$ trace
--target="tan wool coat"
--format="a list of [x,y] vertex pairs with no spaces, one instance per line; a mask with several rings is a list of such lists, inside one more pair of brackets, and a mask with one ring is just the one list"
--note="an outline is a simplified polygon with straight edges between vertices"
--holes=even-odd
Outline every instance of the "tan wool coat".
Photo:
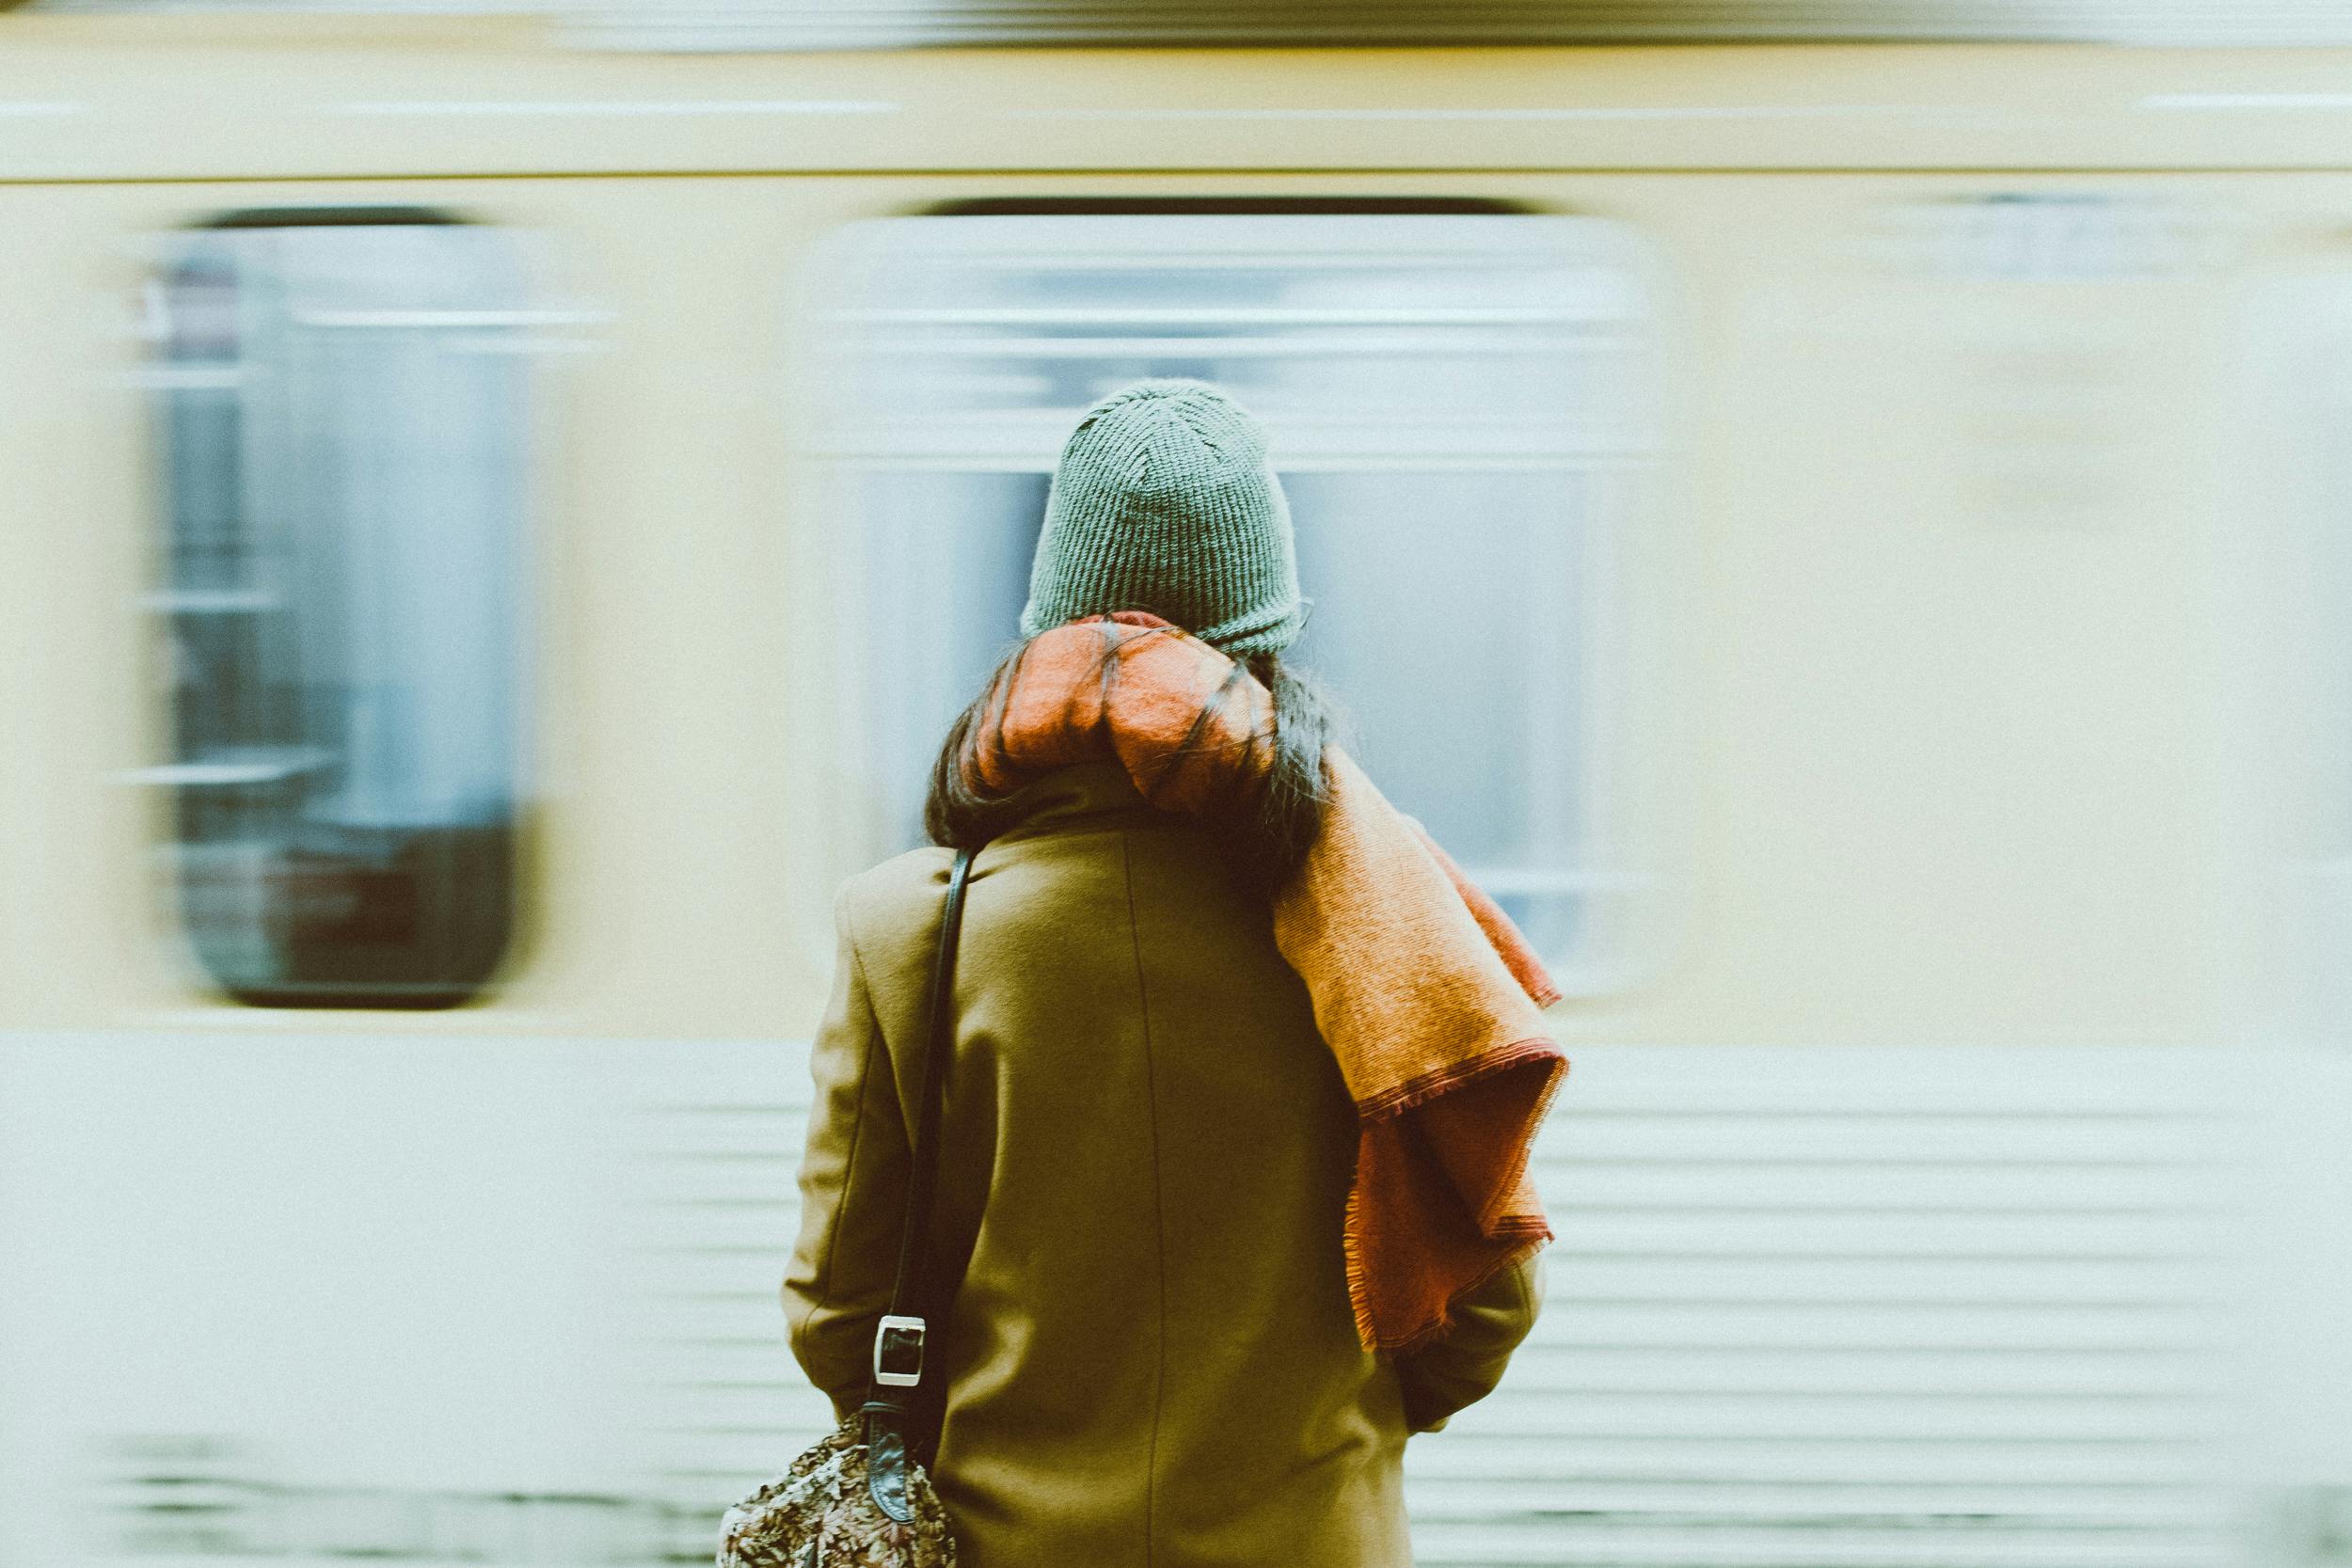
[[[1399,1471],[1406,1440],[1490,1391],[1534,1319],[1542,1290],[1536,1259],[1498,1275],[1463,1303],[1447,1336],[1399,1362],[1371,1354],[1358,1341],[1343,1265],[1342,1226],[1357,1138],[1357,1114],[1315,1027],[1305,986],[1277,953],[1265,903],[1233,882],[1203,828],[1145,804],[1117,762],[1057,768],[1023,791],[1021,820],[976,858],[956,983],[957,1032],[946,1089],[933,1257],[946,1322],[934,1323],[930,1354],[946,1388],[933,1478],[952,1519],[962,1568],[1391,1568],[1410,1563]],[[796,1357],[844,1415],[864,1400],[875,1324],[889,1301],[907,1173],[930,970],[951,853],[936,847],[905,854],[850,881],[837,903],[840,963],[812,1062],[818,1090],[801,1177],[805,1217],[783,1291]]]

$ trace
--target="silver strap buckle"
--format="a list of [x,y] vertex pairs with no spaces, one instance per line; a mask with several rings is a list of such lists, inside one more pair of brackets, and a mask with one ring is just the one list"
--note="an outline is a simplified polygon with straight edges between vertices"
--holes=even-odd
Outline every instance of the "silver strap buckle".
[[913,1387],[919,1384],[923,1368],[927,1323],[922,1317],[885,1315],[880,1321],[875,1337],[873,1379],[877,1384],[891,1386]]

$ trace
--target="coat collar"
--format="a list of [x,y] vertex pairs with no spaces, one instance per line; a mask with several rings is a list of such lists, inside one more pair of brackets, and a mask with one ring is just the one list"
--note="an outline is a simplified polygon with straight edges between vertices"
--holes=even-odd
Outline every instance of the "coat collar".
[[1122,763],[1113,760],[1066,766],[1041,775],[1012,796],[1007,805],[1014,819],[998,837],[1026,836],[1055,831],[1077,819],[1110,815],[1161,816],[1140,795]]

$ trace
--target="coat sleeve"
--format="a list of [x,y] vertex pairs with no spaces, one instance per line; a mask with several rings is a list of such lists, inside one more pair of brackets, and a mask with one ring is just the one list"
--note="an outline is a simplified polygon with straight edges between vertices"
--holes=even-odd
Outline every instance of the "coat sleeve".
[[1454,1414],[1486,1397],[1499,1384],[1514,1350],[1524,1339],[1538,1316],[1544,1291],[1543,1255],[1539,1250],[1512,1268],[1503,1270],[1454,1305],[1453,1323],[1442,1337],[1397,1362],[1408,1428],[1415,1433],[1439,1431]]
[[863,1403],[870,1376],[873,1333],[892,1296],[911,1154],[890,1059],[865,980],[846,892],[835,905],[838,954],[832,996],[812,1050],[813,1096],[798,1183],[803,1206],[799,1236],[782,1291],[793,1354],[812,1383],[831,1399],[838,1416],[846,1417]]

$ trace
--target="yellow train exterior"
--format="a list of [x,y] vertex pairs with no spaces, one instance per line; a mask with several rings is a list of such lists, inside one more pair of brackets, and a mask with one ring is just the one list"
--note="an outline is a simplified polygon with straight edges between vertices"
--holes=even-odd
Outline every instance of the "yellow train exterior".
[[[787,1356],[771,1292],[791,1236],[806,1040],[826,993],[832,886],[876,848],[878,647],[913,668],[933,629],[920,600],[861,588],[903,547],[858,531],[875,467],[955,468],[953,442],[842,420],[917,328],[1066,335],[1060,294],[988,315],[954,289],[1084,234],[1114,265],[1184,248],[1263,271],[1506,233],[1536,292],[1454,308],[1331,287],[1327,321],[1406,333],[1518,329],[1608,344],[1576,409],[1627,397],[1597,461],[1572,422],[1499,465],[1599,493],[1554,608],[1571,641],[1505,678],[1574,704],[1575,854],[1528,872],[1528,895],[1589,897],[1557,1026],[1576,1064],[1543,1150],[1558,1241],[1547,1322],[1504,1391],[1411,1456],[1418,1551],[1426,1563],[1963,1567],[2337,1562],[2352,1493],[2345,1044],[2346,626],[2341,420],[2352,335],[2352,56],[2328,52],[1959,47],[926,52],[699,57],[565,50],[525,22],[151,17],[0,20],[0,1568],[165,1558],[611,1563],[699,1557],[712,1518],[822,1418]],[[172,697],[149,611],[161,534],[152,289],[186,238],[227,214],[427,212],[511,236],[524,273],[528,763],[516,926],[493,984],[444,1009],[240,1006],[188,956],[167,863]],[[1458,643],[1502,660],[1555,581],[1534,573],[1452,602]],[[1438,547],[1495,494],[1450,515],[1442,451],[1416,469],[1423,507],[1364,549]],[[1009,238],[977,261],[938,227],[977,222]],[[1132,330],[1195,331],[1183,305]]]

